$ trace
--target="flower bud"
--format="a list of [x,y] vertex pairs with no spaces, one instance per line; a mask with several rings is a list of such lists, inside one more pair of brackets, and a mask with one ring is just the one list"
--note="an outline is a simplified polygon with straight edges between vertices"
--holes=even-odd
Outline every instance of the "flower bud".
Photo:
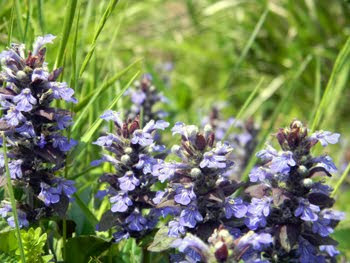
[[129,155],[125,154],[126,155],[121,156],[121,162],[126,165],[130,162],[131,159]]
[[202,173],[200,169],[198,168],[194,168],[192,169],[191,170],[190,175],[193,177],[197,177],[201,175]]
[[313,180],[309,178],[307,178],[302,181],[302,182],[305,187],[310,188],[313,184]]
[[133,151],[131,147],[126,147],[124,151],[126,154],[131,154]]
[[308,169],[304,166],[302,165],[298,167],[298,173],[299,173],[304,176],[305,175],[308,173]]
[[16,74],[17,79],[22,80],[26,78],[27,76],[27,74],[23,71],[18,71]]

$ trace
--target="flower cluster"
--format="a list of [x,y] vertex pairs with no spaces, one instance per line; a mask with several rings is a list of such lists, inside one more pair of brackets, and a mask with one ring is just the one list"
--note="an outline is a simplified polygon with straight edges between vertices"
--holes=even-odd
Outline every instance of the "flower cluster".
[[[264,165],[254,168],[250,174],[250,181],[256,184],[245,189],[252,197],[245,220],[246,227],[260,234],[264,233],[272,236],[271,244],[264,249],[264,259],[276,262],[290,262],[298,258],[300,262],[327,262],[339,253],[335,247],[338,243],[329,236],[338,222],[344,218],[344,214],[330,209],[335,201],[330,196],[332,188],[325,184],[321,176],[329,176],[337,170],[330,156],[324,155],[313,157],[310,149],[319,142],[324,147],[328,145],[337,143],[340,135],[326,131],[315,132],[309,136],[306,128],[298,121],[293,121],[289,128],[279,130],[276,137],[283,151],[278,151],[270,146],[256,154],[262,161]],[[253,246],[249,258],[251,259],[260,258],[260,250],[255,250]]]
[[161,109],[157,110],[155,105],[158,103],[166,103],[167,99],[163,95],[162,93],[158,91],[152,83],[152,76],[149,74],[144,74],[141,79],[142,80],[134,82],[134,88],[130,89],[127,93],[131,96],[132,105],[130,110],[127,115],[131,120],[137,116],[142,117],[142,123],[145,123],[151,120],[157,120],[162,119],[167,116],[167,113]]
[[[231,157],[233,149],[227,142],[215,142],[215,136],[211,129],[206,129],[203,133],[199,132],[198,127],[191,125],[188,126],[182,123],[176,123],[172,129],[173,135],[180,134],[182,139],[181,145],[174,145],[171,152],[181,159],[181,162],[168,162],[164,163],[159,167],[158,178],[162,182],[168,180],[168,187],[163,191],[158,191],[155,202],[158,203],[158,207],[164,207],[171,208],[175,214],[174,218],[168,222],[168,235],[171,237],[181,237],[189,232],[196,235],[202,240],[206,241],[215,228],[219,226],[221,222],[228,226],[233,226],[237,228],[244,225],[243,218],[247,211],[247,207],[244,201],[240,197],[232,198],[231,195],[240,185],[225,176],[227,171],[232,167],[233,163]],[[195,256],[193,252],[192,259],[200,256]]]
[[[74,91],[64,83],[56,81],[63,69],[56,69],[50,72],[45,61],[46,49],[44,45],[52,42],[55,37],[50,35],[37,38],[33,45],[33,51],[26,52],[24,44],[12,44],[9,49],[0,53],[0,57],[2,68],[0,75],[0,81],[3,86],[0,90],[0,100],[3,116],[0,120],[0,129],[5,134],[8,147],[9,171],[13,183],[21,194],[18,204],[19,221],[21,226],[27,226],[29,222],[44,216],[50,216],[55,213],[60,215],[64,214],[75,190],[74,183],[54,175],[64,166],[66,154],[77,142],[62,135],[63,131],[72,124],[71,112],[50,106],[54,100],[63,100],[69,102],[77,102],[73,96]],[[3,203],[1,210],[1,217],[7,217],[8,224],[13,225],[13,216],[10,216],[11,210],[7,203]],[[4,175],[4,156],[0,154],[0,168]]]
[[234,179],[239,180],[243,172],[252,156],[257,143],[257,137],[259,130],[253,120],[249,120],[245,122],[234,118],[225,119],[221,118],[219,110],[217,107],[213,107],[208,118],[205,118],[202,124],[203,126],[208,125],[212,128],[215,134],[215,138],[218,140],[226,139],[232,146],[235,150],[233,154],[233,157],[235,164],[232,169],[228,170],[227,175]]
[[156,144],[155,137],[157,130],[163,130],[170,125],[166,122],[161,120],[156,121],[151,120],[141,129],[138,117],[128,122],[123,122],[119,113],[109,110],[104,113],[101,118],[107,121],[113,121],[116,129],[115,133],[108,133],[98,138],[94,143],[95,144],[102,147],[111,153],[111,155],[103,154],[101,159],[93,161],[92,165],[96,166],[106,162],[112,164],[115,169],[115,173],[107,173],[101,176],[100,182],[108,184],[108,188],[99,192],[98,196],[102,198],[108,194],[111,205],[111,210],[105,213],[97,227],[98,231],[103,231],[112,228],[116,229],[114,237],[117,243],[122,239],[130,237],[140,238],[153,229],[159,218],[163,214],[163,209],[156,209],[152,200],[156,194],[151,188],[158,180],[154,172],[156,167],[164,162],[160,157],[166,146]]

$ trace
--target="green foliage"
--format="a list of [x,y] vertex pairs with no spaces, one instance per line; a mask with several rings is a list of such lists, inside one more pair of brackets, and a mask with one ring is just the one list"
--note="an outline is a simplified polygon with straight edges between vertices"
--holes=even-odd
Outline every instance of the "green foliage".
[[[40,227],[39,227],[35,229],[31,227],[28,231],[24,230],[21,230],[21,234],[22,238],[25,257],[26,262],[37,263],[45,263],[50,262],[53,256],[51,255],[43,255],[45,254],[44,247],[46,243],[47,239],[47,235],[46,233],[42,233],[42,231]],[[16,255],[20,255],[19,249],[16,250]]]
[[104,240],[100,238],[93,236],[81,236],[68,239],[66,249],[67,249],[66,260],[67,263],[86,262],[98,262],[96,258],[98,257],[111,246],[111,243]]

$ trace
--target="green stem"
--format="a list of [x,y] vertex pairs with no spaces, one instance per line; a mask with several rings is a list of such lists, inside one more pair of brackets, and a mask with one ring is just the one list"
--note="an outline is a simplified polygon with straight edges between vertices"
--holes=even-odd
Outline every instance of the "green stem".
[[334,197],[342,184],[345,180],[350,171],[350,163],[349,163],[346,168],[342,175],[341,174],[341,178],[338,181],[334,188],[333,192],[332,193],[332,197]]
[[64,217],[63,220],[63,260],[65,263],[66,259],[66,238],[67,234],[66,232],[67,230],[66,217]]
[[22,263],[25,263],[25,256],[22,242],[20,230],[19,226],[18,215],[16,205],[16,201],[14,195],[13,186],[12,188],[11,178],[9,170],[8,161],[7,150],[5,133],[3,133],[3,142],[4,160],[8,189],[8,191],[10,198],[13,213],[18,241],[18,242],[20,253]]

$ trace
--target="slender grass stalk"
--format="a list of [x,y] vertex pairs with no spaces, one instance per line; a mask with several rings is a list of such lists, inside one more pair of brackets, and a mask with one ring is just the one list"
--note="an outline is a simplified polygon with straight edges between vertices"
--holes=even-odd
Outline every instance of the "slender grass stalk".
[[[122,76],[137,64],[143,59],[138,59],[122,70],[114,75],[103,84],[102,85],[98,91],[93,91],[86,96],[79,104],[75,107],[74,112],[78,112],[85,109],[87,106],[87,104],[91,104],[91,100],[96,96],[94,95],[100,95],[105,91]],[[97,98],[98,97],[94,98],[97,99]]]
[[75,201],[84,214],[87,219],[91,224],[91,225],[96,226],[98,224],[98,220],[95,216],[85,204],[77,194],[74,194]]
[[332,193],[332,197],[334,197],[339,189],[340,189],[341,186],[345,180],[347,176],[350,172],[350,163],[349,163],[343,173],[340,178],[337,182]]
[[8,40],[7,45],[9,46],[11,44],[13,32],[14,22],[14,11],[15,9],[13,5],[11,9],[10,25],[9,29],[8,30]]
[[78,0],[69,0],[66,10],[66,15],[64,19],[64,21],[61,39],[58,52],[55,63],[55,68],[59,67],[62,64],[66,47],[67,45],[73,23],[76,8]]
[[44,34],[45,30],[45,22],[44,18],[45,19],[43,15],[43,0],[37,0],[37,6],[38,16],[39,24],[41,32],[41,34]]
[[67,230],[66,215],[63,219],[63,227],[62,232],[63,230],[63,237],[62,235],[63,241],[63,260],[65,263],[66,259],[66,242],[67,234]]
[[233,122],[229,127],[226,132],[225,137],[224,135],[223,141],[225,141],[228,137],[234,128],[234,126],[236,123],[236,121],[240,119],[242,115],[245,111],[255,96],[255,95],[261,87],[263,82],[264,78],[261,78],[259,82],[249,96],[237,114],[234,121]]
[[321,100],[320,105],[317,111],[311,127],[311,132],[315,131],[319,126],[321,122],[323,116],[326,110],[329,100],[333,100],[333,94],[332,94],[338,75],[347,63],[350,55],[350,37],[349,37],[339,53],[337,57],[330,77],[328,82],[324,93]]
[[6,141],[6,137],[4,132],[2,136],[3,142],[4,162],[7,181],[8,191],[11,203],[15,224],[16,231],[18,242],[19,249],[20,251],[21,261],[24,263],[26,262],[25,257],[21,236],[19,224],[15,196],[14,198],[14,193],[11,181],[11,178],[9,170],[8,161]]
[[81,68],[79,74],[79,78],[81,78],[94,52],[96,47],[96,43],[98,38],[108,19],[112,13],[116,5],[119,1],[120,0],[110,0],[108,6],[99,22],[98,26],[94,34],[94,35],[89,51],[84,60]]
[[[103,120],[102,119],[98,117],[88,131],[81,137],[81,141],[82,143],[86,143],[90,142],[94,134],[101,124]],[[129,81],[123,88],[119,94],[118,95],[105,110],[108,110],[113,108],[117,103],[121,97],[124,93],[140,74],[140,71],[137,71]]]
[[251,48],[257,36],[260,31],[270,9],[266,8],[262,15],[260,17],[255,27],[246,44],[242,52],[234,66],[225,85],[226,89],[230,87],[232,84],[236,75],[238,69],[248,53],[248,52]]
[[313,119],[314,119],[316,113],[320,102],[321,96],[321,71],[320,58],[318,57],[316,57],[316,61],[315,78],[315,87],[314,104],[314,108],[312,112],[311,117],[309,121],[310,124]]
[[27,10],[25,26],[24,31],[24,35],[23,39],[24,43],[25,43],[27,35],[29,28],[32,12],[32,4],[31,0],[27,0]]
[[19,33],[20,39],[21,39],[23,43],[25,39],[24,36],[24,28],[22,20],[22,16],[21,5],[19,0],[14,0],[13,3],[15,9],[17,21],[17,28]]

